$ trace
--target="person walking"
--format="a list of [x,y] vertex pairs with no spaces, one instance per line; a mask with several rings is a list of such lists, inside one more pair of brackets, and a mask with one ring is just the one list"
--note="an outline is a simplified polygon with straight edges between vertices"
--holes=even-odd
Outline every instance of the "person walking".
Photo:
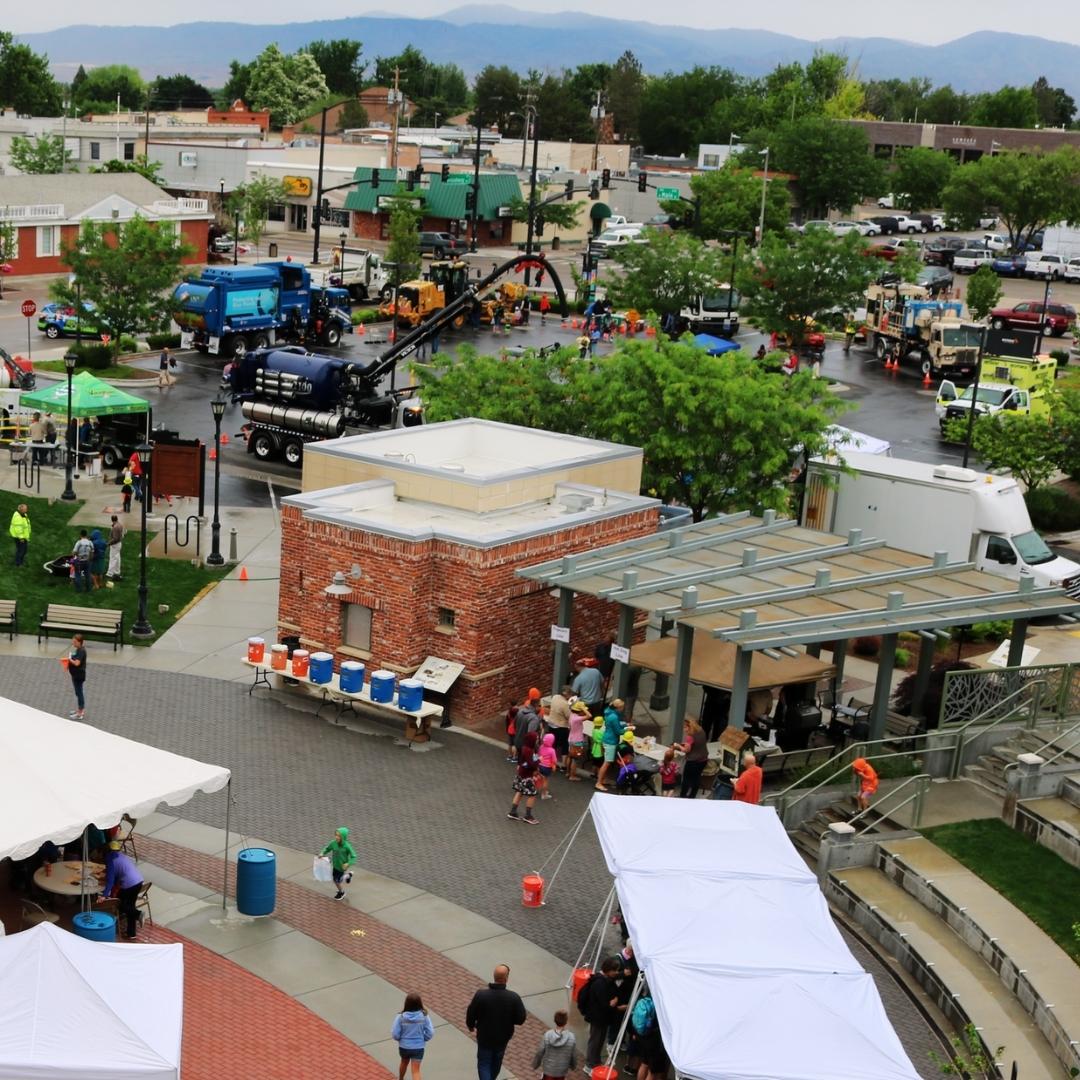
[[551,308],[551,304],[548,295],[545,293],[540,296],[539,303],[539,309],[541,316],[541,321],[542,325],[546,324],[546,317]]
[[73,581],[75,592],[85,591],[89,592],[92,587],[90,576],[90,570],[94,555],[94,544],[89,538],[86,529],[82,529],[72,551]]
[[431,1019],[423,1005],[420,994],[412,992],[406,995],[402,1011],[394,1019],[390,1035],[399,1045],[399,1061],[398,1080],[404,1080],[406,1070],[410,1068],[413,1080],[421,1080],[421,1063],[423,1059],[426,1045],[434,1036],[434,1029]]
[[583,701],[577,700],[570,706],[569,737],[566,777],[569,782],[580,782],[580,778],[577,774],[578,762],[585,757],[586,743],[584,732],[584,722],[587,718],[591,719],[588,708]]
[[106,863],[106,877],[99,904],[111,898],[114,892],[119,899],[119,908],[121,916],[126,917],[126,926],[125,937],[129,940],[136,938],[136,925],[141,922],[141,916],[136,906],[137,899],[144,880],[133,860],[122,850],[122,844],[118,839],[109,842],[105,859]]
[[141,501],[143,497],[143,476],[144,476],[141,458],[137,450],[134,450],[130,456],[127,467],[132,476],[134,495],[137,500]]
[[578,1001],[582,1016],[590,1024],[585,1056],[585,1071],[588,1076],[596,1066],[600,1065],[609,1031],[615,1025],[619,1024],[626,1006],[620,1005],[617,981],[622,965],[617,957],[609,957],[603,961],[600,972],[592,975],[579,994]]
[[687,716],[684,722],[684,741],[680,744],[675,744],[677,748],[682,750],[686,755],[679,798],[696,798],[700,785],[701,777],[708,758],[707,742],[705,732],[694,718]]
[[541,1080],[562,1080],[577,1067],[578,1057],[576,1046],[576,1037],[567,1027],[569,1017],[567,1011],[559,1009],[554,1015],[554,1027],[545,1032],[532,1062],[532,1068],[541,1070]]
[[76,709],[68,716],[72,719],[81,720],[85,719],[85,702],[84,689],[86,677],[87,656],[83,634],[74,634],[71,646],[67,659],[67,668],[71,680],[76,701]]
[[575,340],[579,351],[579,359],[584,359],[588,356],[589,350],[589,336],[586,330]]
[[168,347],[163,347],[159,360],[158,389],[168,388],[171,384],[172,380],[169,373],[170,363],[170,355]]
[[105,578],[112,581],[118,581],[121,577],[121,565],[122,545],[124,534],[124,530],[117,515],[112,514],[109,536],[107,544],[108,548],[108,565]]
[[879,781],[878,774],[865,758],[859,757],[852,762],[852,769],[859,780],[859,792],[857,799],[860,812],[869,809],[871,797],[876,793]]
[[466,1027],[471,1032],[475,1032],[477,1041],[477,1080],[497,1080],[507,1045],[513,1036],[515,1028],[524,1024],[527,1017],[525,1007],[519,995],[507,987],[510,970],[507,965],[501,964],[494,969],[493,980],[486,989],[476,991],[466,1011]]
[[539,689],[534,687],[529,689],[526,700],[518,709],[514,719],[515,729],[514,746],[518,759],[527,736],[531,734],[535,736],[534,749],[539,743],[542,723],[541,708],[541,694]]
[[131,503],[134,490],[134,475],[130,466],[126,466],[123,471],[121,479],[122,489],[122,509],[124,513],[129,513],[131,509]]
[[353,874],[350,868],[357,858],[356,852],[348,840],[349,831],[347,827],[342,826],[336,830],[335,839],[326,845],[320,852],[320,856],[330,855],[332,863],[332,877],[337,889],[334,899],[342,901],[345,897],[345,886],[351,883]]
[[108,547],[107,543],[100,530],[94,529],[89,536],[93,547],[93,553],[90,570],[90,574],[93,590],[104,588],[104,577]]
[[603,716],[603,733],[602,737],[603,755],[603,762],[596,780],[595,788],[599,791],[608,791],[605,780],[615,760],[616,752],[623,734],[627,729],[621,711],[624,705],[622,699],[614,699],[605,710]]
[[9,532],[14,541],[15,553],[14,564],[17,568],[23,565],[31,536],[31,525],[29,517],[27,504],[21,502],[13,512]]
[[602,331],[599,323],[595,321],[589,335],[589,354],[590,358],[594,357],[602,336]]
[[[537,793],[537,780],[539,765],[536,755],[537,749],[537,736],[534,732],[527,735],[521,748],[513,786],[514,794],[511,807],[506,816],[512,820],[522,820],[531,825],[540,824],[533,814]],[[527,801],[524,818],[518,817],[518,807],[523,798]]]

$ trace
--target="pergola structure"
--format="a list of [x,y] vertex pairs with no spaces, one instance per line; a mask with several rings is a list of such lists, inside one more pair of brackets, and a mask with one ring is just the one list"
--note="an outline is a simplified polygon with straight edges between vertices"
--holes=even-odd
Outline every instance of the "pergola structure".
[[[800,527],[795,521],[768,510],[760,517],[738,512],[519,570],[519,575],[559,591],[559,626],[571,627],[575,593],[606,599],[619,606],[618,644],[630,648],[636,614],[642,611],[675,627],[676,645],[670,704],[670,739],[679,736],[686,705],[694,636],[698,631],[735,645],[729,725],[743,728],[752,658],[757,650],[772,658],[798,655],[797,644],[816,657],[823,643],[831,643],[839,686],[849,639],[881,635],[882,644],[870,720],[870,740],[883,737],[898,634],[910,630],[930,641],[945,628],[990,620],[1011,620],[1013,625],[1008,664],[1020,665],[1028,621],[1034,618],[1080,613],[1080,605],[1059,588],[1036,588],[1028,576],[1015,583],[975,570],[970,562],[949,562],[945,551],[931,558],[892,548],[854,528],[846,537]],[[565,683],[569,661],[569,644],[555,641],[553,687]],[[921,649],[915,700],[920,703],[930,676],[934,649]],[[613,675],[614,694],[625,697],[629,665],[619,662]]]

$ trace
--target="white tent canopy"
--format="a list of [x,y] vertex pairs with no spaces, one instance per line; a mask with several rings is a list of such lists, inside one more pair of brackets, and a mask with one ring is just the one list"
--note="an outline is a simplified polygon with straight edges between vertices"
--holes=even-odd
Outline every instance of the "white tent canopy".
[[[125,812],[137,818],[156,809],[162,802],[172,806],[187,802],[199,791],[210,793],[222,789],[230,780],[230,770],[167,752],[0,697],[0,858],[25,858],[34,854],[47,839],[61,845],[77,839],[89,823],[105,830],[119,823]],[[68,768],[57,769],[57,760],[66,761]]]
[[622,912],[637,957],[653,995],[665,1047],[680,1074],[702,1080],[917,1080],[917,1075],[890,1024],[870,976],[861,969],[835,927],[814,876],[800,860],[773,809],[728,801],[627,799],[600,794],[589,805],[609,869],[614,874]]
[[183,1004],[183,946],[93,943],[46,923],[0,940],[0,1080],[177,1080],[180,1074]]

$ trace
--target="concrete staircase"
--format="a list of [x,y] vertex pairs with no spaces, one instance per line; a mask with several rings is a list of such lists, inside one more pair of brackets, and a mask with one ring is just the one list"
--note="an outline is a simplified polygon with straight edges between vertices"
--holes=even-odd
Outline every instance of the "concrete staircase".
[[[789,834],[794,845],[813,868],[817,864],[822,832],[826,832],[831,824],[848,821],[858,813],[858,807],[854,796],[847,797],[824,807]],[[891,820],[886,814],[881,814],[872,809],[858,824],[857,829],[869,824],[868,834],[873,834],[877,839],[885,840],[909,833],[908,828]]]
[[1044,757],[1056,755],[1060,749],[1066,751],[1057,762],[1061,764],[1073,763],[1080,773],[1080,747],[1066,750],[1070,743],[1076,740],[1076,733],[1061,737],[1060,745],[1055,741],[1048,749],[1042,749],[1050,739],[1045,730],[1040,732],[1032,731],[1023,731],[978,757],[977,762],[964,766],[963,772],[968,779],[994,794],[1005,796],[1007,792],[1005,773],[1006,768],[1017,760],[1020,754],[1041,751]]

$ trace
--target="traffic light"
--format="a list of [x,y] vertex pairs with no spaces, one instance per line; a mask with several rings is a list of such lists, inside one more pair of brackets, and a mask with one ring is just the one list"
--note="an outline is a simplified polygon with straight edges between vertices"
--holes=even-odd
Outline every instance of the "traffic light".
[[416,186],[416,174],[411,169],[407,175],[407,189],[410,191],[414,191]]
[[589,191],[589,198],[592,200],[598,200],[600,197],[600,189],[598,180],[595,179],[591,181]]
[[377,169],[372,169],[371,174],[371,184],[373,188],[378,188],[380,181],[380,171]]
[[414,171],[415,182],[418,186],[422,183],[424,175],[424,170],[422,164],[417,164]]
[[574,180],[571,179],[566,181],[565,188],[565,196],[568,201],[573,199],[575,187]]
[[470,214],[474,212],[476,208],[476,192],[471,188],[465,192],[465,211]]
[[448,181],[450,174],[450,164],[445,162],[441,166],[441,179],[444,183]]
[[683,214],[683,223],[685,227],[690,228],[694,226],[696,217],[695,210],[691,208],[687,208]]
[[647,173],[641,170],[638,174],[638,191],[642,193],[647,192]]
[[601,187],[606,190],[610,189],[611,175],[611,170],[608,168],[603,168],[601,176]]
[[535,219],[534,228],[535,236],[539,237],[543,235],[545,220],[542,215],[537,215]]

